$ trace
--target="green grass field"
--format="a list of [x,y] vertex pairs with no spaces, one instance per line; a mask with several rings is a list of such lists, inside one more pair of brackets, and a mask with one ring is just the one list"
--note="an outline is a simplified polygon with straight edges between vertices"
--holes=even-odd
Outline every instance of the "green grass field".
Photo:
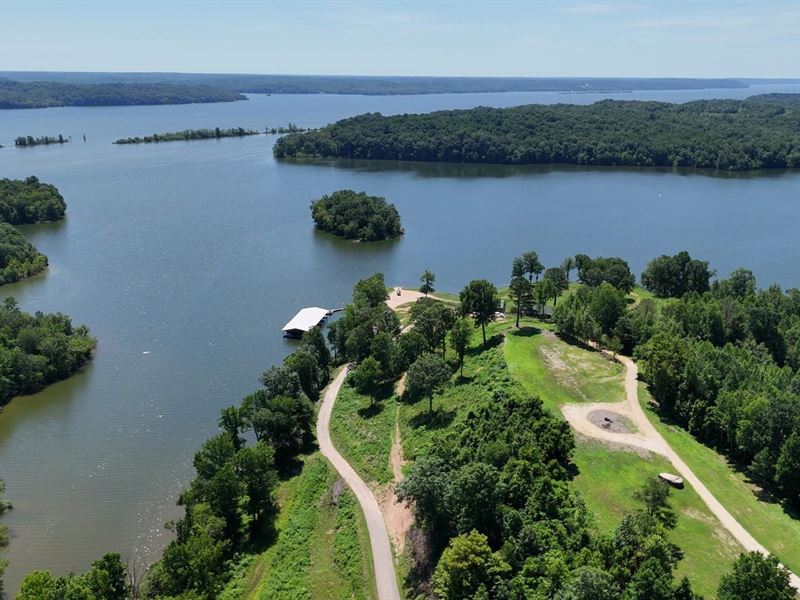
[[345,485],[334,495],[334,483],[338,479],[324,458],[316,453],[306,458],[304,468],[300,474],[281,484],[278,494],[280,509],[277,525],[278,535],[276,542],[265,552],[246,563],[220,596],[220,600],[373,600],[375,596],[371,554],[365,524],[355,498]]
[[749,531],[751,535],[771,552],[778,556],[784,564],[796,573],[800,570],[800,520],[784,511],[780,504],[759,500],[758,487],[750,483],[746,475],[738,471],[714,450],[702,444],[681,428],[663,422],[650,406],[651,398],[644,384],[639,385],[639,400],[655,427],[727,510]]
[[560,404],[592,401],[599,402],[623,401],[625,397],[622,366],[598,353],[572,345],[552,336],[539,333],[537,329],[526,325],[519,330],[512,330],[507,333],[504,346],[505,354],[510,373],[530,392],[538,395],[549,408],[558,411]]

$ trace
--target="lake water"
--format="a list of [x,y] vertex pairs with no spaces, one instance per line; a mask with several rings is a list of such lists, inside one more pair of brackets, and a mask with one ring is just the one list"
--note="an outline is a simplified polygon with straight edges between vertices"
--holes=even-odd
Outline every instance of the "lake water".
[[[37,567],[60,573],[82,569],[108,550],[152,560],[169,537],[162,524],[178,514],[173,502],[190,477],[192,455],[214,431],[219,410],[256,388],[261,370],[280,361],[292,346],[280,337],[281,326],[302,306],[338,307],[347,301],[354,280],[382,270],[389,284],[416,285],[422,270],[433,269],[440,289],[457,291],[472,277],[506,284],[513,256],[534,248],[549,267],[573,253],[625,256],[637,273],[653,256],[685,249],[710,261],[722,275],[743,264],[752,268],[761,282],[800,286],[800,252],[796,243],[800,210],[800,173],[723,177],[672,171],[332,162],[309,164],[276,163],[270,152],[275,136],[131,146],[111,145],[115,138],[198,127],[316,126],[365,111],[412,112],[481,105],[505,106],[535,102],[592,102],[599,96],[535,93],[385,97],[315,96],[254,96],[246,103],[151,107],[68,108],[0,112],[0,143],[5,145],[18,135],[72,135],[70,145],[0,150],[0,178],[35,175],[58,186],[69,203],[65,222],[22,228],[51,262],[44,275],[0,289],[0,296],[15,295],[25,310],[63,311],[90,326],[100,345],[89,369],[34,396],[14,400],[0,415],[0,475],[16,508],[3,519],[13,538],[3,556],[12,562],[6,576],[8,590],[15,590],[24,574]],[[398,206],[407,234],[399,241],[366,245],[343,242],[313,230],[308,207],[310,200],[344,186],[385,196]],[[622,94],[617,97],[683,101],[704,97],[740,97],[767,91],[800,91],[800,87],[785,85],[732,90]]]

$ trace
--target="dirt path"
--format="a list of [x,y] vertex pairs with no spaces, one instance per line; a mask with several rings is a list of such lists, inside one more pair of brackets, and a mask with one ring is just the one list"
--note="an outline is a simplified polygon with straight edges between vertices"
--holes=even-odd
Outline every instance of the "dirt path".
[[338,452],[331,441],[329,427],[333,407],[339,391],[347,375],[347,369],[343,368],[326,389],[319,412],[317,423],[317,437],[321,453],[327,458],[354,493],[362,509],[367,525],[372,551],[378,600],[400,600],[400,596],[390,543],[383,517],[377,501],[371,490],[350,465]]
[[[666,456],[683,479],[691,485],[703,501],[720,522],[747,551],[757,551],[766,555],[770,554],[721,504],[659,433],[650,421],[639,403],[638,394],[638,369],[634,361],[627,357],[618,355],[616,359],[625,367],[625,380],[626,402],[584,405],[564,405],[562,411],[569,422],[579,432],[590,437],[650,450]],[[590,411],[599,408],[610,409],[629,418],[638,431],[634,434],[612,433],[595,425],[588,420],[587,416]],[[800,577],[791,572],[791,586],[800,591]]]

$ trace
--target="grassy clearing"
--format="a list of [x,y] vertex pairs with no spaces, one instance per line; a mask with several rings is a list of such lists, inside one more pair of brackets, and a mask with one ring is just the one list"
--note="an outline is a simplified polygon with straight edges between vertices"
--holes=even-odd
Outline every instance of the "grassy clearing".
[[[580,472],[572,484],[582,495],[588,508],[594,515],[597,528],[601,533],[612,533],[625,514],[638,508],[631,494],[648,477],[655,476],[658,472],[671,470],[667,459],[656,455],[642,455],[626,450],[611,450],[598,442],[579,440],[573,459]],[[676,571],[677,578],[688,576],[696,591],[707,597],[715,595],[721,576],[728,571],[741,550],[737,542],[722,528],[693,489],[688,487],[682,490],[675,490],[672,496],[672,503],[679,516],[678,524],[670,535],[671,540],[682,548],[685,554]]]
[[278,534],[276,542],[265,552],[242,565],[241,574],[232,581],[221,595],[219,600],[313,600],[370,600],[375,598],[371,556],[365,524],[353,496],[346,487],[334,494],[334,482],[338,479],[327,463],[318,453],[307,457],[302,472],[297,476],[281,484],[278,494],[280,512],[277,524]]
[[[601,401],[624,400],[623,370],[621,366],[609,361],[598,354],[525,329],[519,332],[512,331],[507,334],[504,349],[509,371],[530,393],[538,395],[549,408],[560,415],[559,406],[565,403],[582,402],[592,398]],[[580,472],[573,483],[584,497],[587,507],[594,515],[598,531],[606,533],[612,532],[623,516],[637,507],[631,495],[647,477],[669,469],[668,460],[658,456],[611,448],[597,442],[578,439],[574,460]],[[697,590],[708,597],[714,597],[721,575],[727,571],[741,548],[724,529],[693,490],[688,487],[673,494],[673,504],[679,515],[678,525],[671,535],[673,541],[683,549],[685,555],[676,572],[678,577],[688,576]]]
[[747,476],[730,465],[724,457],[701,443],[680,427],[665,423],[650,407],[651,398],[644,384],[639,385],[639,400],[654,426],[730,513],[749,531],[751,535],[771,552],[778,556],[784,564],[796,573],[800,571],[800,520],[784,511],[780,504],[759,500],[759,488],[748,480]]
[[384,392],[376,403],[371,404],[369,398],[360,394],[346,382],[341,389],[334,406],[330,426],[331,437],[334,445],[365,481],[383,484],[391,480],[390,455],[395,423],[396,402],[389,389]]
[[527,327],[508,332],[505,343],[505,354],[511,374],[530,392],[539,396],[551,410],[557,410],[560,404],[593,401],[602,402],[624,401],[625,397],[623,367],[617,363],[609,360],[599,353],[586,350],[550,336],[543,335],[536,329]]

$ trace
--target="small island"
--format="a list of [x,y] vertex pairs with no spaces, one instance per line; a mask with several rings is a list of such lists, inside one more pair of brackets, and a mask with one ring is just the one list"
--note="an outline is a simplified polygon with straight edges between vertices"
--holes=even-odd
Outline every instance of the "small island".
[[68,143],[70,140],[60,134],[56,137],[46,136],[36,137],[28,135],[29,136],[18,136],[15,140],[15,147],[25,147],[41,145],[60,144]]
[[231,137],[241,137],[261,134],[259,130],[247,129],[241,127],[226,129],[222,129],[218,127],[212,129],[208,128],[202,129],[190,129],[174,132],[158,133],[148,136],[138,137],[140,136],[117,139],[113,144],[128,144],[155,143],[175,141],[185,141],[209,139],[215,139]]
[[364,242],[384,240],[397,238],[404,233],[397,208],[382,197],[368,195],[364,192],[358,192],[348,189],[344,189],[332,193],[312,202],[311,207],[312,217],[317,227],[322,230],[346,239]]

